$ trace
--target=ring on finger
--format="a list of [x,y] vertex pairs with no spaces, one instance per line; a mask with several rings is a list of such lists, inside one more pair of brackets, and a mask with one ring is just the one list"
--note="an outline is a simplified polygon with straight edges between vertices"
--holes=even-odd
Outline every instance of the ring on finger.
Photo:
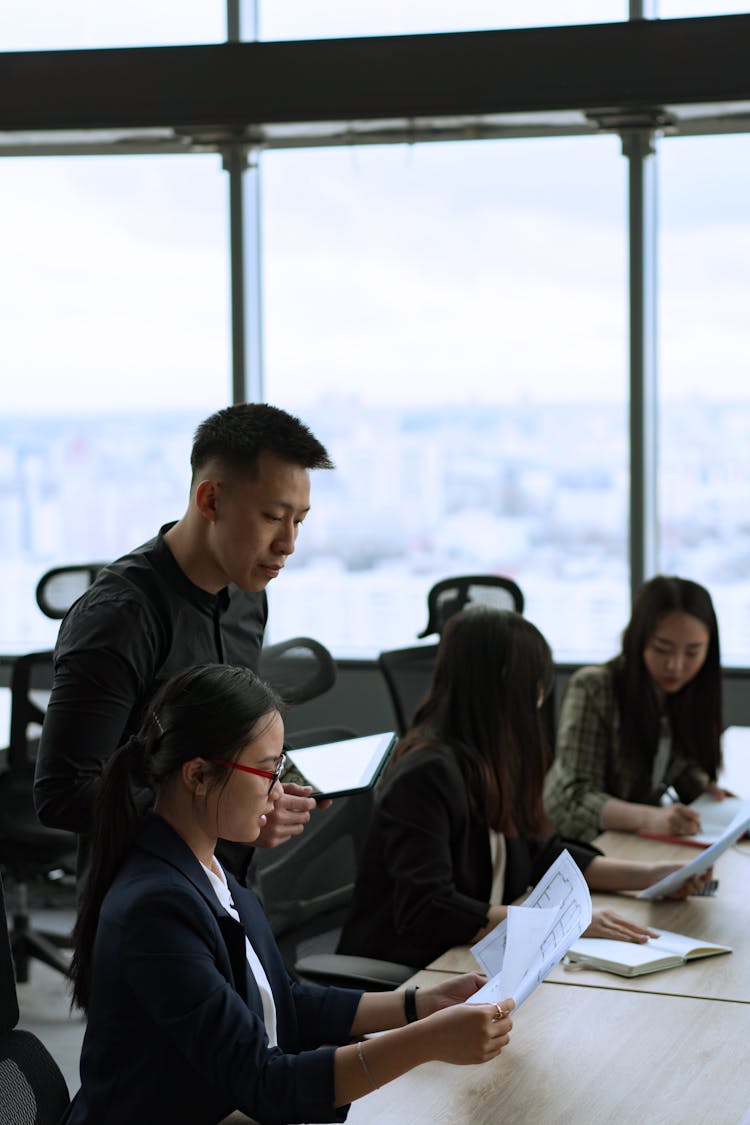
[[499,1021],[507,1017],[508,1014],[496,1001],[495,1006],[497,1014],[492,1017],[493,1022]]

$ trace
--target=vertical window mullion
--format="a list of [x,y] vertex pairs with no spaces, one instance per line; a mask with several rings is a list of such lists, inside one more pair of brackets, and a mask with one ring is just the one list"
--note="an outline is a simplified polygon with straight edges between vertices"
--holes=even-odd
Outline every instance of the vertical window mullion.
[[628,161],[629,231],[629,347],[630,413],[630,511],[629,532],[631,592],[635,592],[645,580],[655,572],[657,563],[657,440],[656,302],[657,296],[656,208],[656,157],[652,130],[637,128],[623,137],[623,151]]
[[[223,165],[229,179],[229,223],[230,293],[232,356],[232,402],[260,401],[264,398],[261,265],[260,258],[260,171],[259,154],[249,160],[247,147],[240,142],[227,145],[223,152]],[[258,39],[258,0],[227,0],[227,41],[232,42]]]

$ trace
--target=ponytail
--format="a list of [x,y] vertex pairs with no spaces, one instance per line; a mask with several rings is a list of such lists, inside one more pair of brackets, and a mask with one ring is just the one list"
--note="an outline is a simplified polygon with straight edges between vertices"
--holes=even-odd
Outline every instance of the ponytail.
[[[115,752],[104,767],[95,801],[90,846],[91,864],[86,880],[74,933],[74,951],[70,972],[73,985],[73,1003],[86,1011],[89,1002],[94,944],[99,917],[106,894],[133,845],[136,828],[142,812],[152,805],[153,797],[174,777],[184,763],[196,757],[206,757],[208,748],[215,757],[233,760],[252,739],[260,719],[282,708],[274,692],[249,669],[223,665],[202,665],[180,672],[161,687],[147,709],[140,731]],[[218,784],[225,784],[232,770],[224,765],[210,765]]]
[[73,1003],[85,1011],[88,1004],[93,947],[99,915],[104,897],[130,849],[139,815],[136,805],[136,789],[145,789],[148,742],[140,735],[132,735],[124,745],[118,749],[105,765],[97,792],[90,843],[91,864],[85,880],[84,889],[73,934],[74,950],[70,971],[73,987]]

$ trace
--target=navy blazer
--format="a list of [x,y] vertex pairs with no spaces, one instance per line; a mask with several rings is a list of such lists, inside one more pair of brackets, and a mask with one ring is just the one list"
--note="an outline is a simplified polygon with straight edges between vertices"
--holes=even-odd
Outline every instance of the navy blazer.
[[[135,845],[104,899],[95,941],[88,1022],[81,1058],[82,1085],[61,1125],[166,1125],[213,1125],[237,1108],[263,1123],[345,1121],[348,1109],[334,1106],[333,1046],[317,1049],[321,1045],[347,1042],[361,994],[357,991],[304,985],[291,982],[257,897],[228,874],[228,883],[242,926],[222,908],[200,863],[186,843],[157,814],[149,812],[138,827]],[[270,1047],[266,1036],[260,994],[245,957],[246,932],[265,970],[276,1002],[278,1047]]]

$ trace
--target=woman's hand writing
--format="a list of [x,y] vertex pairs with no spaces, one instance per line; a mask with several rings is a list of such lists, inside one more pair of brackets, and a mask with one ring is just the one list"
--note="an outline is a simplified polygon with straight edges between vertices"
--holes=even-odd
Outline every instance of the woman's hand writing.
[[677,801],[677,803],[648,809],[644,816],[643,831],[663,835],[691,835],[700,831],[701,825],[700,815],[697,811]]

